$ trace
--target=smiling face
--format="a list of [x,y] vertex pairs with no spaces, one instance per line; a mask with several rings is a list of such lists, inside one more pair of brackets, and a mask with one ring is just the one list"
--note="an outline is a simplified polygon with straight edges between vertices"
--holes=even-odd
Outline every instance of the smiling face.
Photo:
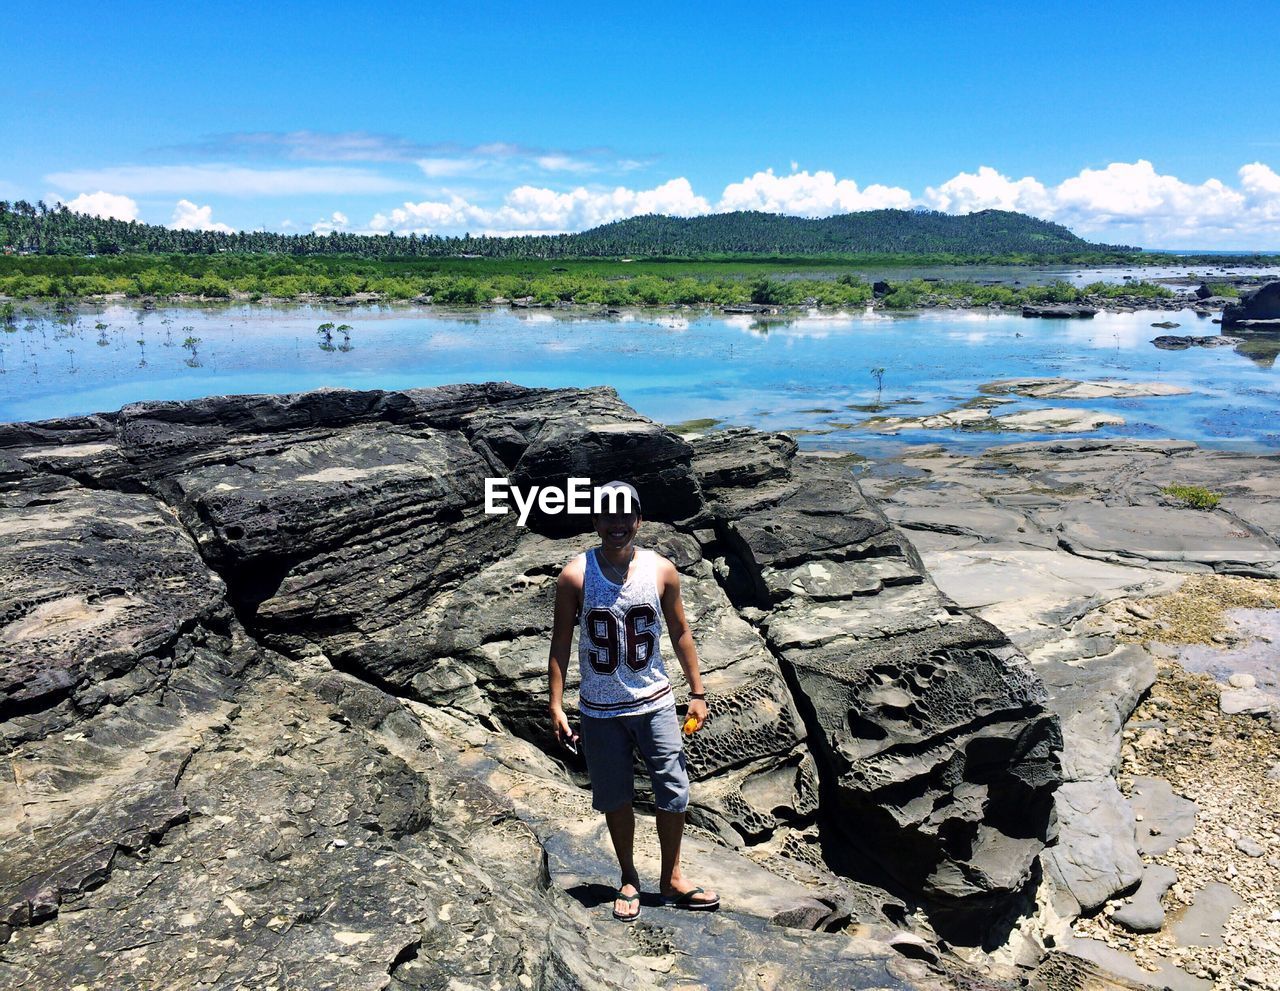
[[636,538],[643,518],[637,511],[629,513],[603,513],[593,517],[593,522],[597,533],[605,550],[617,552],[622,551]]

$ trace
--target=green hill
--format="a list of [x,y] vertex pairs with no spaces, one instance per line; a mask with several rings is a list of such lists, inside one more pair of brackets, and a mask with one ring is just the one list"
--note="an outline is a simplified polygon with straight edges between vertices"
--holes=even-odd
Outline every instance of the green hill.
[[1088,243],[1062,226],[1014,212],[990,210],[964,215],[888,209],[811,219],[756,212],[737,212],[690,218],[646,216],[622,220],[572,236],[577,250],[586,255],[608,256],[631,255],[688,257],[721,254],[779,255],[916,254],[1004,255],[1009,254],[1062,254],[1095,251],[1132,251],[1132,248]]
[[816,219],[752,212],[740,212],[685,218],[651,215],[627,219],[575,234],[505,237],[380,236],[349,233],[287,235],[261,231],[231,233],[175,230],[162,226],[94,217],[20,202],[0,202],[0,250],[19,253],[69,255],[140,253],[190,254],[237,253],[270,253],[286,255],[349,255],[365,257],[440,257],[475,255],[497,258],[525,258],[773,256],[811,256],[889,254],[938,254],[971,256],[1048,255],[1133,251],[1127,247],[1090,244],[1060,225],[1012,212],[991,210],[960,216],[927,211],[880,210]]

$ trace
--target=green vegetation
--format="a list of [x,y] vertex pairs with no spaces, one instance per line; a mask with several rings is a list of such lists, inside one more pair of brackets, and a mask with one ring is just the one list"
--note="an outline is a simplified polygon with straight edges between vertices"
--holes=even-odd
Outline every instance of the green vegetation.
[[[71,300],[115,293],[131,297],[194,297],[208,299],[347,299],[358,297],[395,301],[428,299],[440,305],[471,305],[514,299],[538,306],[572,303],[613,307],[683,305],[863,306],[872,299],[871,287],[847,263],[828,260],[652,261],[628,263],[606,259],[565,261],[498,259],[371,259],[339,256],[294,258],[266,255],[131,255],[89,258],[65,256],[0,256],[0,295],[16,298]],[[889,309],[910,309],[939,302],[975,306],[1081,301],[1088,296],[1162,298],[1173,295],[1169,289],[1149,282],[1095,283],[1080,288],[1061,281],[1047,286],[1013,286],[913,279],[897,283],[880,303]],[[12,303],[0,310],[0,322],[12,318]]]
[[988,210],[962,216],[919,210],[880,210],[813,219],[748,211],[687,218],[652,215],[625,219],[577,234],[502,237],[365,235],[350,233],[284,235],[265,231],[220,232],[182,230],[71,213],[65,206],[0,201],[0,248],[23,253],[75,255],[138,253],[202,254],[223,253],[266,253],[296,256],[343,254],[360,257],[444,257],[469,255],[499,258],[673,257],[887,254],[940,254],[968,257],[1014,255],[1038,258],[1091,253],[1133,253],[1133,248],[1087,243],[1062,226],[1009,211]]
[[1162,488],[1161,492],[1166,495],[1179,500],[1191,507],[1196,509],[1209,510],[1216,508],[1221,500],[1222,494],[1197,485],[1172,484]]
[[304,258],[229,254],[221,255],[130,255],[90,258],[63,256],[0,256],[0,295],[18,298],[76,299],[113,293],[134,297],[202,297],[208,299],[285,299],[374,297],[391,301],[429,298],[437,304],[462,305],[487,303],[494,299],[523,300],[534,306],[568,302],[609,306],[740,304],[756,301],[777,305],[847,306],[864,304],[872,297],[869,285],[856,275],[845,272],[835,279],[821,265],[773,262],[767,276],[758,276],[760,264],[724,262],[670,262],[628,263],[605,260],[565,261],[490,259],[367,259],[338,256]]
[[[610,307],[683,305],[860,306],[870,302],[872,292],[857,269],[928,265],[1067,263],[1089,265],[1123,262],[1196,264],[1196,259],[1140,255],[1131,249],[1089,244],[1059,226],[1010,212],[986,211],[960,217],[920,211],[874,211],[816,220],[756,213],[723,214],[689,219],[654,216],[634,218],[573,235],[511,238],[463,238],[199,232],[89,217],[58,208],[0,203],[0,297],[55,300],[64,307],[72,300],[114,294],[137,297],[263,300],[336,299],[427,300],[446,305],[477,305],[505,299],[543,306],[572,302]],[[912,279],[895,282],[881,304],[891,310],[950,303],[975,306],[1082,301],[1087,296],[1157,298],[1173,295],[1168,289],[1148,282],[1086,285],[1016,286]],[[334,328],[321,344],[349,351],[349,334],[336,346]],[[14,320],[13,303],[0,304],[0,326]],[[1231,286],[1214,286],[1223,295],[1235,293]]]
[[1212,294],[1217,296],[1234,298],[1238,298],[1240,294],[1237,286],[1231,283],[1208,283],[1207,285]]
[[1142,299],[1170,298],[1174,293],[1166,287],[1145,281],[1113,283],[1096,282],[1083,286],[1076,286],[1064,281],[1038,286],[989,285],[955,281],[932,281],[913,279],[896,285],[881,301],[889,309],[913,309],[932,303],[958,303],[965,306],[986,306],[993,304],[1012,307],[1028,304],[1081,302],[1092,296],[1113,299],[1124,297],[1136,297]]

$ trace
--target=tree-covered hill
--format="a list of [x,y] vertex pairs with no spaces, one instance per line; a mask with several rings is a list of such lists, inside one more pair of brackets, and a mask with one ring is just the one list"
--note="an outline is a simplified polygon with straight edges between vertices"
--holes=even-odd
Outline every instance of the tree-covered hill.
[[711,254],[814,255],[863,254],[956,254],[960,255],[1057,254],[1097,251],[1132,251],[1127,247],[1092,244],[1078,237],[1063,226],[1013,212],[988,210],[962,216],[936,212],[885,209],[813,219],[754,212],[736,212],[689,218],[646,216],[617,221],[573,236],[576,250],[584,254],[601,256],[636,255],[701,256]]
[[881,210],[812,219],[754,212],[740,212],[685,218],[651,215],[622,220],[576,234],[505,237],[364,235],[344,232],[288,235],[262,231],[223,232],[175,230],[162,226],[87,216],[59,207],[0,201],[0,249],[6,252],[73,255],[138,253],[207,254],[227,252],[376,257],[441,257],[475,255],[497,258],[657,257],[692,258],[741,255],[768,256],[804,256],[866,254],[943,254],[969,256],[1060,255],[1093,252],[1128,252],[1134,249],[1088,243],[1062,226],[1013,212],[989,210],[963,216],[924,211]]

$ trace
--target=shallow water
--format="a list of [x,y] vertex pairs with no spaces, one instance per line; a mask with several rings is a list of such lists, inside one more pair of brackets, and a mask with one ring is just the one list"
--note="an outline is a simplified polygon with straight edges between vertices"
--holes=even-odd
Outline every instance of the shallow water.
[[1251,674],[1255,677],[1258,689],[1266,692],[1280,701],[1280,609],[1231,609],[1225,613],[1236,635],[1244,641],[1227,649],[1198,644],[1183,646],[1178,658],[1179,663],[1188,670],[1208,674],[1223,685],[1233,673]]
[[[1193,389],[1191,396],[1077,401],[1017,400],[1000,411],[1071,406],[1119,413],[1127,422],[1089,435],[1184,438],[1208,445],[1280,450],[1280,372],[1229,347],[1168,352],[1152,347],[1150,340],[1161,333],[1216,334],[1218,327],[1188,311],[1100,314],[1092,320],[1044,320],[984,312],[934,311],[903,317],[864,313],[824,313],[784,320],[694,312],[629,313],[615,319],[567,311],[491,309],[452,313],[433,308],[230,305],[146,310],[120,303],[63,317],[20,319],[16,329],[1,335],[0,421],[28,420],[115,409],[132,401],[257,392],[293,392],[325,386],[395,389],[471,381],[508,380],[534,386],[612,385],[638,411],[666,423],[704,418],[798,432],[805,446],[880,453],[919,443],[980,446],[1048,435],[967,431],[910,431],[888,439],[859,426],[878,397],[872,368],[883,367],[883,414],[911,416],[948,409],[974,397],[980,384],[1003,377],[1048,376],[1170,382]],[[349,351],[341,334],[333,337],[334,350],[323,350],[315,328],[323,321],[351,324]],[[1165,319],[1183,325],[1173,332],[1150,326]]]
[[[1079,286],[1096,282],[1119,283],[1130,280],[1186,284],[1187,280],[1213,279],[1239,275],[1254,277],[1280,278],[1280,267],[1252,267],[1228,262],[1217,266],[1190,265],[1182,266],[1111,266],[1083,269],[1078,266],[945,265],[876,267],[872,266],[851,266],[850,270],[860,274],[865,281],[887,280],[892,283],[918,278],[945,281],[962,281],[1011,285],[1042,285],[1063,281]],[[831,278],[847,270],[843,267],[825,266],[811,270],[794,269],[777,274],[777,278]]]

